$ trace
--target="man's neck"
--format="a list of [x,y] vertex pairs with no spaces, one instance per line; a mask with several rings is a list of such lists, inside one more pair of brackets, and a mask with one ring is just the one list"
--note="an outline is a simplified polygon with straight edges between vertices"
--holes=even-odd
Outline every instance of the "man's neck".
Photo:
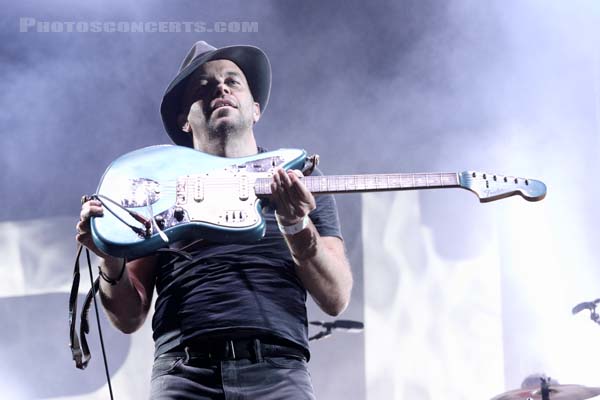
[[257,145],[253,133],[251,132],[248,134],[236,137],[215,138],[204,140],[200,140],[194,139],[194,147],[195,149],[215,156],[233,158],[242,157],[253,155],[257,153]]

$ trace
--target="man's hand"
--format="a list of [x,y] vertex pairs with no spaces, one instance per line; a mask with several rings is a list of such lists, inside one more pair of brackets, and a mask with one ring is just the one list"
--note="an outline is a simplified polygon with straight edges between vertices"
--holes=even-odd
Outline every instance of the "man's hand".
[[97,248],[93,241],[91,232],[90,219],[92,217],[99,217],[103,216],[103,208],[100,201],[96,200],[89,200],[82,205],[80,215],[80,219],[76,226],[77,233],[76,236],[76,240],[98,256],[104,258],[109,257],[98,248]]
[[279,223],[289,226],[295,224],[300,221],[312,211],[316,208],[316,202],[314,196],[301,181],[302,173],[298,170],[293,170],[285,171],[279,167],[275,172],[271,186],[272,197]]

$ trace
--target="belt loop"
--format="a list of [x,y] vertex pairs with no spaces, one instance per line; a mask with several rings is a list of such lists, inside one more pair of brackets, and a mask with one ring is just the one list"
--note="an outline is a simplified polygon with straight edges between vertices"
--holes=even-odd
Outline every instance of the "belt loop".
[[186,345],[184,349],[185,355],[185,357],[183,362],[186,366],[187,365],[190,359],[190,354],[189,347],[187,346]]
[[[231,354],[231,357],[234,361],[236,358],[234,342],[233,340],[229,340],[227,343],[229,347],[228,351],[226,352]],[[229,354],[228,355],[229,357]]]
[[253,341],[253,345],[255,358],[256,363],[261,363],[263,360],[261,348],[261,343],[259,339],[257,338],[256,337]]

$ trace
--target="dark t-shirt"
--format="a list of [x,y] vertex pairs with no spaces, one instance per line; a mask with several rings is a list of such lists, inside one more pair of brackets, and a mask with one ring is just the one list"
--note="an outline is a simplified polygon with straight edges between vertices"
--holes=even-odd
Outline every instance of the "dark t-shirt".
[[[268,335],[294,343],[305,350],[308,356],[308,326],[305,303],[306,291],[295,272],[295,266],[287,246],[279,230],[272,210],[265,209],[266,231],[264,238],[256,243],[244,244],[224,244],[202,241],[186,250],[192,260],[167,253],[159,257],[159,270],[156,283],[157,293],[153,323],[156,356],[170,350],[187,341],[201,337],[206,338],[217,336],[232,337],[260,335]],[[321,236],[341,236],[337,210],[334,198],[330,195],[316,196],[317,208],[309,215]],[[314,175],[321,173],[316,169]]]

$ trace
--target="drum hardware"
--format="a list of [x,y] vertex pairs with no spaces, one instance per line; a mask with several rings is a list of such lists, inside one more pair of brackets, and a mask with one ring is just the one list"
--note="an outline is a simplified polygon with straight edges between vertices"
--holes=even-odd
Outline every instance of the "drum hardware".
[[524,387],[527,380],[523,384],[521,389],[512,390],[499,395],[490,400],[585,400],[600,395],[600,387],[588,387],[580,385],[567,384],[563,385],[559,384],[555,381],[543,376],[538,379],[540,379],[540,383],[539,387]]

